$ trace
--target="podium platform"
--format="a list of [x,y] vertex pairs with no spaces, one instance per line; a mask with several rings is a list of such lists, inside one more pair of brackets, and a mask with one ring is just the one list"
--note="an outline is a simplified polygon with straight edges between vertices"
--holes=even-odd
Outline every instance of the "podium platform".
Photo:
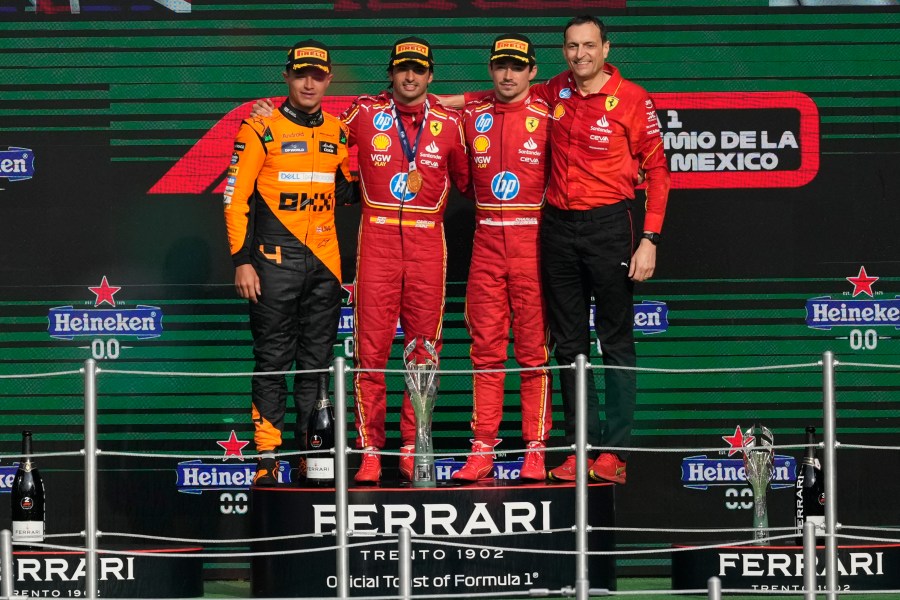
[[[706,589],[709,577],[718,576],[724,589],[737,589],[775,591],[803,591],[803,548],[799,546],[728,546],[675,552],[672,559],[672,589]],[[854,591],[896,589],[900,588],[900,544],[838,546],[838,579],[839,591]],[[825,550],[823,545],[816,548],[818,590],[825,590]],[[683,544],[673,547],[690,549],[696,546]]]
[[[412,560],[413,594],[520,592],[526,597],[528,589],[573,586],[575,582],[575,533],[570,530],[575,522],[575,484],[522,484],[498,481],[473,486],[441,485],[435,488],[387,487],[356,487],[349,489],[350,563],[350,595],[356,597],[397,594],[399,588],[397,532],[403,525],[413,529]],[[332,597],[336,588],[336,554],[334,489],[275,488],[251,488],[251,517],[254,538],[317,533],[297,540],[278,540],[253,543],[252,551],[278,553],[251,560],[251,586],[253,597]],[[589,485],[590,525],[597,527],[614,526],[614,484]],[[589,561],[590,586],[616,590],[615,562],[613,556],[590,556]],[[612,550],[615,544],[612,532],[589,533],[589,550]],[[297,550],[311,550],[329,548],[318,552],[288,553]]]
[[[187,598],[203,596],[202,558],[189,556],[201,551],[202,547],[131,546],[107,547],[108,550],[139,552],[140,556],[99,554],[97,564],[98,596],[112,598]],[[13,551],[14,594],[18,596],[49,598],[71,598],[84,597],[86,568],[84,553],[67,551]],[[185,554],[184,556],[168,557],[152,556],[161,553]]]

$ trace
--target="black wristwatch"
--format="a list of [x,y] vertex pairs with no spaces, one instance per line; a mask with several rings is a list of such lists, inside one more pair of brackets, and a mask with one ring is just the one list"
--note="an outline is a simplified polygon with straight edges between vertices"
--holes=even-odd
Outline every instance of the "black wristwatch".
[[647,239],[655,246],[659,244],[660,238],[660,234],[651,232],[645,232],[641,235],[642,239]]

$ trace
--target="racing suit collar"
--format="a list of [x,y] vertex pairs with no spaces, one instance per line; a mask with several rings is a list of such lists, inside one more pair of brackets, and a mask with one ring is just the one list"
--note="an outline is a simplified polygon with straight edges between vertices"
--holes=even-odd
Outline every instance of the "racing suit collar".
[[306,127],[316,127],[321,126],[324,122],[324,116],[321,107],[315,113],[306,113],[291,105],[289,100],[286,100],[279,109],[282,114],[291,121],[299,125]]
[[530,101],[530,96],[529,96],[522,100],[514,102],[505,103],[495,99],[494,104],[495,108],[494,109],[496,113],[513,112],[521,109],[524,105]]

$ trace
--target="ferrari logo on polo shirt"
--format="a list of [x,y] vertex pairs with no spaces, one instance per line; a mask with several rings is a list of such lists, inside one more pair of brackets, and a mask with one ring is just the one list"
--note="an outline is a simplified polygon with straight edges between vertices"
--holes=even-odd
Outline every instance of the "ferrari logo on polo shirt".
[[442,130],[442,123],[438,121],[432,121],[430,124],[430,131],[434,136],[438,136]]
[[616,97],[611,95],[606,98],[605,105],[607,111],[613,110],[617,105],[620,100]]
[[534,117],[527,117],[525,121],[526,130],[530,133],[533,133],[538,127],[540,122],[538,118]]

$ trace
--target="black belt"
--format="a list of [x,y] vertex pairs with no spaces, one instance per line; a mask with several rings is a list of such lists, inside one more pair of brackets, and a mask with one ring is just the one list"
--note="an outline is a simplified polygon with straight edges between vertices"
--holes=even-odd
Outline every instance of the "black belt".
[[632,209],[632,204],[631,200],[625,199],[614,204],[606,205],[584,210],[566,210],[547,204],[545,210],[548,214],[560,220],[575,221],[590,221],[599,219],[614,214]]

